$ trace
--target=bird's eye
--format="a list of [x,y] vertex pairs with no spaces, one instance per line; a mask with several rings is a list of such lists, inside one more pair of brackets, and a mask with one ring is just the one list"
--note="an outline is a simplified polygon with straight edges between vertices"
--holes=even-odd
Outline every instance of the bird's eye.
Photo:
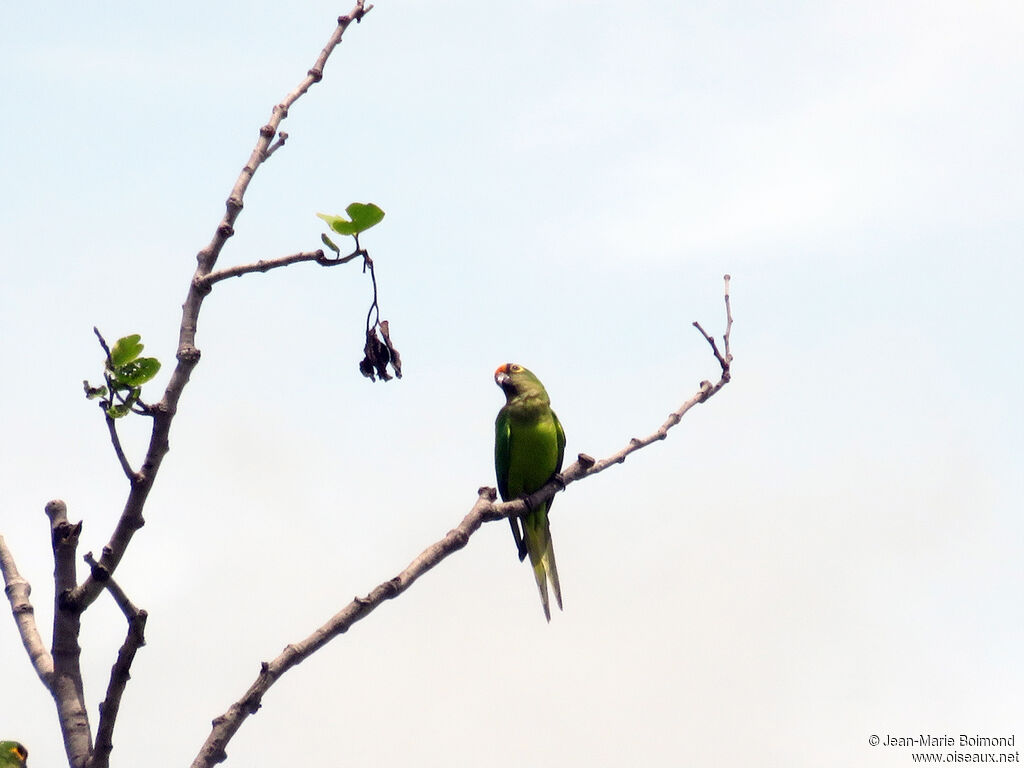
[[12,750],[15,754],[20,760],[25,760],[28,754],[27,750],[19,744],[16,744]]
[[522,370],[521,366],[517,364],[513,364],[509,366],[511,372],[518,372]]

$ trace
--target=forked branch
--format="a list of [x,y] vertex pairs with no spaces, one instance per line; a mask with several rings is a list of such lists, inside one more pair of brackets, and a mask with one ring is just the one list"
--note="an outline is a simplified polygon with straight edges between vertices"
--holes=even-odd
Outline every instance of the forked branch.
[[229,278],[259,272],[264,272],[298,263],[311,261],[326,267],[339,265],[347,263],[358,257],[366,257],[366,251],[358,248],[352,253],[334,258],[326,256],[322,250],[307,252],[302,252],[272,259],[261,260],[254,263],[235,266],[214,271],[204,276],[195,278],[195,283],[199,289],[209,289],[213,284]]
[[[207,246],[197,253],[196,268],[182,307],[175,367],[160,400],[152,405],[134,404],[131,410],[152,417],[150,438],[142,464],[136,470],[127,457],[113,420],[107,422],[114,453],[130,485],[120,516],[98,561],[90,558],[91,571],[81,584],[77,581],[76,553],[82,525],[68,521],[65,503],[55,500],[46,505],[53,543],[55,604],[52,647],[48,653],[37,627],[28,583],[20,574],[6,542],[0,537],[0,564],[11,609],[23,643],[36,672],[54,698],[69,764],[74,768],[104,768],[109,758],[112,731],[134,654],[142,644],[146,613],[135,608],[112,579],[133,537],[144,524],[143,510],[169,447],[170,430],[181,396],[201,355],[195,344],[200,310],[214,283],[232,275],[271,269],[304,260],[315,260],[328,267],[366,254],[327,259],[322,252],[304,253],[268,262],[214,272],[215,266],[240,214],[248,185],[261,165],[286,143],[287,135],[279,130],[292,105],[323,77],[325,64],[351,23],[358,22],[373,7],[357,0],[351,11],[341,17],[314,63],[295,88],[275,105],[227,199],[224,213]],[[97,743],[94,749],[80,665],[81,649],[79,643],[82,615],[105,589],[110,591],[128,618],[128,634],[113,666],[105,701],[101,706]],[[109,362],[111,350],[97,332]]]
[[100,718],[97,730],[95,746],[87,764],[87,768],[107,768],[113,746],[112,737],[123,694],[130,677],[130,669],[139,648],[145,644],[144,631],[148,615],[146,611],[136,607],[113,578],[106,574],[90,552],[83,557],[93,571],[97,579],[105,584],[107,590],[124,615],[128,623],[127,634],[111,670],[106,696],[99,706]]
[[[169,450],[170,429],[181,396],[201,355],[195,344],[200,310],[212,284],[218,280],[248,271],[259,271],[260,267],[230,268],[214,274],[214,268],[225,244],[234,233],[234,224],[242,209],[245,193],[256,171],[284,141],[278,130],[291,106],[314,84],[321,80],[327,59],[341,41],[344,32],[352,22],[358,22],[373,7],[358,0],[352,10],[337,19],[337,26],[311,68],[297,86],[273,108],[269,122],[260,128],[258,139],[225,204],[225,212],[209,244],[198,253],[196,269],[183,305],[175,367],[161,400],[149,407],[148,412],[153,418],[152,432],[143,465],[134,474],[129,494],[115,528],[98,561],[106,573],[114,574],[136,530],[144,525],[143,510],[163,460]],[[85,610],[102,592],[104,585],[91,575],[68,596],[69,602],[79,611]],[[268,269],[303,260],[316,260],[323,253],[314,252],[298,254],[263,265]],[[121,465],[127,474],[130,470],[125,460]]]

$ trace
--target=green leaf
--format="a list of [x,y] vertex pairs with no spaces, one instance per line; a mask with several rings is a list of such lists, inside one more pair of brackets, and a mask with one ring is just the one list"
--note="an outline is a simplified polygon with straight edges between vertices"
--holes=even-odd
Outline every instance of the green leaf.
[[376,205],[372,203],[365,204],[353,202],[345,209],[351,219],[357,233],[364,231],[381,222],[385,215],[384,211]]
[[321,235],[322,242],[332,251],[336,254],[340,254],[340,250],[332,240],[323,232]]
[[90,399],[101,398],[107,395],[107,386],[94,387],[89,384],[87,380],[83,380],[83,387],[87,398]]
[[127,404],[118,404],[112,405],[106,409],[106,413],[110,418],[115,419],[121,418],[130,412],[131,406]]
[[120,418],[130,413],[133,406],[138,400],[142,390],[138,387],[131,387],[128,394],[123,403],[115,404],[110,405],[106,410],[107,415],[111,418],[115,419]]
[[346,209],[349,219],[344,217],[317,213],[317,216],[324,220],[338,234],[354,236],[376,225],[384,218],[385,214],[377,205],[371,203],[367,204],[353,202]]
[[337,216],[317,213],[317,216],[324,220],[330,227],[334,231],[343,235],[355,235],[356,231],[352,222],[341,216]]
[[111,350],[110,355],[110,367],[115,370],[121,367],[127,363],[136,359],[143,349],[144,345],[140,343],[141,336],[137,333],[118,339]]
[[119,384],[130,387],[138,387],[154,378],[162,366],[156,358],[138,358],[116,368],[112,372],[114,380]]

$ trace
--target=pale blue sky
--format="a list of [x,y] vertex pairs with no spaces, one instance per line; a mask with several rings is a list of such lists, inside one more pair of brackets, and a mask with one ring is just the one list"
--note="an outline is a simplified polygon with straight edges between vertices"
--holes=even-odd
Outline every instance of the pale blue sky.
[[[380,3],[332,57],[323,80],[290,113],[288,144],[259,171],[221,266],[318,247],[321,211],[338,212],[351,200],[374,200],[388,216],[366,239],[407,377],[376,386],[357,375],[369,286],[356,265],[327,271],[308,264],[220,284],[205,304],[197,342],[204,355],[187,391],[142,529],[117,577],[151,617],[115,738],[115,765],[188,766],[217,716],[251,683],[260,663],[386,578],[459,521],[492,475],[492,422],[503,399],[490,374],[509,359],[528,365],[544,380],[568,434],[568,452],[604,456],[655,427],[718,368],[690,321],[722,332],[721,274],[733,274],[735,381],[661,443],[558,498],[552,515],[566,610],[545,625],[528,569],[517,562],[507,524],[487,525],[465,549],[281,681],[229,748],[229,765],[620,766],[907,766],[913,750],[869,747],[870,734],[1024,734],[1024,574],[1022,365],[1019,342],[1024,216],[1022,5],[1016,2],[649,3]],[[344,7],[320,2],[215,6],[185,0],[172,6],[10,7],[0,34],[0,72],[7,117],[0,129],[3,375],[0,530],[15,553],[47,635],[52,597],[44,502],[59,496],[85,524],[82,552],[104,545],[126,490],[99,415],[81,396],[80,381],[99,370],[93,324],[111,337],[135,331],[170,368],[187,281],[270,109],[309,68]],[[32,674],[9,616],[0,620],[1,734],[28,743],[34,766],[63,764],[52,702]],[[83,639],[92,721],[124,623],[108,599],[87,614]]]

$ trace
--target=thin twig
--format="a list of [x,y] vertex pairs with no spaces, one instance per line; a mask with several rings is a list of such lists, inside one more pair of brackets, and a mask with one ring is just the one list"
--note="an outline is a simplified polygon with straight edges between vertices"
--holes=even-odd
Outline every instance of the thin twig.
[[[380,584],[364,597],[356,597],[338,613],[302,641],[289,645],[272,661],[262,663],[259,674],[244,695],[213,721],[212,731],[190,768],[208,768],[227,759],[226,747],[246,719],[257,712],[267,691],[286,672],[306,659],[333,639],[367,616],[384,602],[402,594],[418,579],[450,555],[466,546],[471,536],[486,522],[522,515],[565,488],[571,483],[601,472],[614,465],[623,463],[629,454],[666,437],[669,430],[680,422],[687,411],[717,393],[729,380],[729,361],[718,354],[713,340],[711,345],[723,370],[718,383],[702,382],[699,391],[685,402],[652,434],[644,438],[634,438],[620,451],[598,462],[584,453],[567,470],[530,496],[508,502],[498,503],[495,488],[479,488],[477,501],[458,526],[427,548],[395,577]],[[726,345],[731,330],[727,324]]]
[[[365,273],[368,267],[370,272],[373,292],[373,300],[367,314],[366,325],[367,333],[379,324],[380,315],[378,301],[378,291],[375,277],[374,264],[368,253],[364,251],[363,273]],[[376,315],[373,323],[369,322],[371,317],[376,310]]]
[[273,153],[283,146],[289,137],[288,133],[279,130],[276,141],[266,149],[265,158],[269,158]]
[[115,419],[111,418],[108,414],[104,413],[104,416],[111,439],[115,453],[122,469],[130,483],[135,484],[139,479],[137,473],[133,470],[128,461],[118,435]]
[[[126,398],[117,388],[110,372],[113,365],[111,351],[101,332],[94,325],[93,330],[105,354],[105,364],[104,378],[106,383],[107,397],[100,400],[99,404],[104,413],[106,423],[117,459],[123,471],[130,483],[135,484],[139,479],[138,474],[132,469],[124,451],[117,430],[116,420],[109,415],[107,409],[113,406],[115,398],[122,405],[127,402]],[[144,415],[151,415],[151,407],[137,399],[130,408],[133,412]]]
[[731,364],[733,358],[730,349],[730,341],[733,319],[731,311],[730,288],[731,275],[725,273],[724,278],[724,298],[727,318],[726,329],[723,338],[725,352],[725,356],[727,364]]
[[[522,502],[517,501],[494,505],[494,512],[499,518],[520,515],[552,497],[571,483],[599,473],[614,465],[623,463],[630,454],[653,443],[665,439],[670,429],[680,423],[684,415],[693,407],[708,400],[731,380],[731,353],[724,357],[720,354],[714,339],[707,334],[696,321],[695,326],[709,343],[721,369],[721,374],[718,382],[701,381],[700,390],[669,415],[663,424],[654,432],[643,438],[633,438],[619,451],[600,461],[581,453],[577,461],[561,472],[559,476],[527,498],[525,507],[518,507]],[[723,337],[725,349],[729,349],[732,320],[729,298],[729,276],[725,275],[726,332]]]
[[358,249],[343,257],[333,258],[326,256],[322,250],[296,253],[291,255],[264,260],[249,264],[235,266],[214,271],[204,276],[195,278],[194,283],[201,290],[208,290],[213,284],[229,278],[257,272],[265,273],[273,269],[284,267],[297,263],[313,261],[322,266],[328,267],[347,263],[360,256],[366,256],[364,251]]
[[136,607],[118,584],[95,558],[92,553],[88,552],[83,557],[84,561],[89,565],[94,576],[100,581],[104,583],[106,589],[124,615],[126,620],[130,622],[141,613],[145,613],[145,611]]
[[101,333],[95,325],[93,328],[94,333],[98,339],[99,343],[104,351],[107,363],[109,364],[111,360],[111,352],[109,347]]
[[105,699],[99,706],[100,718],[97,730],[95,747],[86,768],[107,768],[113,746],[112,737],[122,697],[130,677],[130,669],[139,648],[145,644],[144,635],[145,626],[148,616],[147,612],[136,607],[113,578],[101,571],[102,567],[90,552],[83,557],[96,573],[97,579],[105,583],[106,588],[127,619],[128,626],[126,638],[119,650],[111,671]]

